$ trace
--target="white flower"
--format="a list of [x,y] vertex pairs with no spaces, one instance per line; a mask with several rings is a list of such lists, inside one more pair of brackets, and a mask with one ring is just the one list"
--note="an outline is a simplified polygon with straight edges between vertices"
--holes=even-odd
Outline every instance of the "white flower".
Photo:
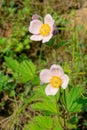
[[42,40],[42,43],[48,42],[51,38],[53,36],[54,22],[54,21],[51,15],[49,14],[47,14],[44,19],[44,23],[42,23],[39,19],[35,19],[30,22],[29,31],[30,32],[33,34],[30,38],[31,40],[38,41]]
[[65,74],[64,73],[63,68],[62,70],[61,66],[54,64],[49,68],[51,69],[45,69],[40,72],[40,79],[42,83],[48,83],[48,84],[45,90],[47,96],[48,95],[56,95],[56,94],[58,91],[60,86],[62,86],[63,90],[64,88],[65,90],[68,85],[69,81],[69,77]]

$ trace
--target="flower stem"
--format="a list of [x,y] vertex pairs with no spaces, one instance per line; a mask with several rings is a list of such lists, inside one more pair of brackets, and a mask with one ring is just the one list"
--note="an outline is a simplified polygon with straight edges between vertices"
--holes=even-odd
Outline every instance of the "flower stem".
[[56,102],[57,115],[58,121],[62,128],[63,128],[62,123],[60,119],[60,116],[58,108],[59,107],[58,102],[57,96],[56,98],[55,96]]
[[40,49],[39,60],[39,69],[41,67],[41,63],[42,57],[42,44],[40,45]]
[[65,107],[64,112],[64,130],[68,130],[66,123],[66,111],[67,107],[66,98],[66,93],[64,89],[64,103]]

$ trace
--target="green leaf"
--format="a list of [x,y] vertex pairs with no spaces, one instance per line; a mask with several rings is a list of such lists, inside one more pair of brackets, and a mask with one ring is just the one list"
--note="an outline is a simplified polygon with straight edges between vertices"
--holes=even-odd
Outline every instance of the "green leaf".
[[38,115],[40,116],[36,116],[34,120],[39,126],[43,128],[50,129],[52,128],[52,120],[50,116],[46,116]]
[[14,59],[11,57],[5,57],[5,60],[9,68],[10,67],[11,68],[13,72],[18,72],[19,66],[19,65],[18,61]]
[[57,126],[52,130],[63,130],[61,127]]
[[14,97],[16,92],[14,91],[16,90],[12,90],[10,93],[10,97]]
[[34,64],[30,61],[24,60],[26,61],[23,61],[20,65],[19,72],[21,75],[21,81],[23,82],[27,82],[29,80],[33,80],[35,73],[36,68]]
[[53,130],[63,130],[62,126],[60,125],[62,124],[63,126],[63,120],[64,119],[60,118],[61,124],[60,123],[57,117],[54,117],[53,120]]
[[12,69],[14,77],[16,77],[16,79],[21,80],[18,82],[23,82],[24,83],[30,80],[33,80],[35,75],[36,66],[32,63],[32,61],[25,60],[20,63],[16,60],[11,57],[5,57],[6,62],[8,66]]
[[[23,130],[41,130],[41,129],[38,125],[31,123],[32,124],[27,124],[25,125]],[[43,129],[42,128],[42,130],[43,130]]]
[[73,115],[69,117],[71,118],[67,121],[67,125],[69,129],[75,129],[76,130],[77,126],[77,125],[79,118],[78,119],[76,114]]
[[67,41],[65,40],[60,40],[57,45],[57,49],[58,48],[67,44]]
[[66,95],[66,100],[67,108],[69,112],[79,112],[81,110],[82,104],[78,103],[78,100],[81,95],[81,94],[83,91],[84,90],[80,87],[74,87],[69,91],[71,92],[67,91],[65,92],[67,92]]
[[83,104],[79,104],[76,102],[75,101],[70,109],[71,112],[77,112],[81,111],[82,105]]
[[[38,125],[31,123],[32,124],[27,124],[25,125],[23,130],[30,130],[28,129],[33,130],[41,130],[41,129]],[[43,128],[42,130],[44,130]]]
[[47,86],[40,86],[36,92],[35,94],[36,96],[36,101],[38,100],[38,99],[41,101],[37,102],[36,102],[35,103],[31,105],[33,109],[40,111],[44,111],[42,112],[52,114],[57,114],[56,103],[56,98],[58,98],[58,95],[57,97],[53,96],[47,96],[45,93],[45,87]]
[[[42,116],[42,115],[37,116],[30,122],[27,125],[25,125],[24,130],[28,130],[30,128],[30,130],[50,130],[52,128],[52,120],[51,117],[48,116]],[[28,128],[28,129],[27,128]]]
[[56,108],[56,104],[52,102],[48,101],[43,101],[45,102],[33,104],[32,107],[34,109],[40,111],[47,112],[51,114],[56,114],[57,112]]
[[8,77],[7,76],[1,73],[0,74],[0,93],[4,88],[4,91],[6,87],[7,89]]
[[54,39],[51,39],[50,41],[45,44],[49,46],[50,46],[50,47],[54,45]]

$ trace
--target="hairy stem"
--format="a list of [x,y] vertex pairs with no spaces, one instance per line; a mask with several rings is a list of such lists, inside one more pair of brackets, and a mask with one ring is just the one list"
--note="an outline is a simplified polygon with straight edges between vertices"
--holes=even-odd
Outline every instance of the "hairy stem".
[[66,116],[67,112],[67,108],[66,97],[66,93],[64,89],[64,106],[65,104],[64,111],[64,130],[68,130],[66,123],[66,122],[67,114]]
[[58,102],[58,100],[55,96],[56,102],[57,115],[58,121],[62,128],[63,128],[62,123],[60,119],[60,116],[58,108],[59,107]]

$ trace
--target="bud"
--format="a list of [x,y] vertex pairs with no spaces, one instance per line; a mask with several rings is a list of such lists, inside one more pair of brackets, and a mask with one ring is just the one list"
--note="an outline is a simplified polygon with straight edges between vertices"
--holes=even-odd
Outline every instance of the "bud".
[[55,26],[54,24],[53,29],[53,33],[52,31],[53,35],[57,35],[59,33],[56,27]]
[[36,14],[35,13],[32,17],[32,20],[40,19],[40,16]]
[[53,35],[57,35],[58,34],[58,30],[54,29],[53,31]]

